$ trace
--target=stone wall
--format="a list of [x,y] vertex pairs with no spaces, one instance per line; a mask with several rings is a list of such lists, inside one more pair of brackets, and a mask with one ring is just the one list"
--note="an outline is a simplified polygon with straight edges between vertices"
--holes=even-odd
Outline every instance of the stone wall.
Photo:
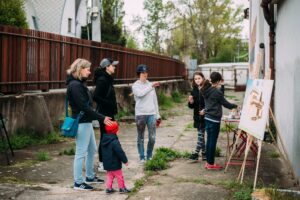
[[[40,135],[44,135],[50,133],[56,125],[58,128],[64,118],[65,108],[65,96],[66,90],[62,89],[43,93],[33,93],[18,95],[9,95],[0,97],[0,112],[2,113],[5,120],[5,124],[9,134],[15,133],[18,129],[31,130]],[[119,111],[126,108],[132,112],[134,108],[134,100],[132,94],[131,85],[125,84],[127,85],[116,85],[115,87]],[[170,95],[172,91],[177,90],[183,92],[190,90],[190,84],[186,81],[182,81],[171,80],[169,81],[160,81],[161,85],[158,89],[158,92],[163,91],[165,94]],[[93,92],[93,86],[89,89]]]

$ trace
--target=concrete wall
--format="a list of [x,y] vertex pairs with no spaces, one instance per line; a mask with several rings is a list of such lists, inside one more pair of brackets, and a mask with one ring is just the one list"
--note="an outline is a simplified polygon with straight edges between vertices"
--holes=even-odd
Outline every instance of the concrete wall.
[[[300,150],[300,136],[299,132],[300,128],[300,86],[297,79],[300,74],[300,53],[299,49],[300,39],[300,20],[298,20],[300,16],[299,7],[300,9],[300,0],[290,0],[288,1],[279,1],[276,26],[275,67],[275,83],[274,87],[275,93],[274,112],[277,119],[280,132],[284,141],[284,145],[287,150],[289,158],[292,164],[298,180],[300,177],[300,158],[299,154]],[[259,43],[263,42],[265,45],[265,68],[269,68],[269,28],[263,16],[262,9],[260,6],[260,1],[252,0],[250,3],[250,25],[251,31],[253,30],[255,19],[257,19],[257,25],[255,45],[255,55],[256,57]]]
[[300,11],[299,13],[300,4],[300,0],[291,0],[287,1],[283,1],[278,10],[278,19],[276,29],[276,48],[275,61],[276,74],[275,97],[275,113],[278,121],[285,145],[299,181],[300,173],[300,158],[299,154],[300,150],[300,105],[300,85],[298,79],[300,75],[300,53],[299,49],[300,41]]
[[[65,90],[57,90],[44,93],[27,94],[16,96],[4,96],[0,97],[0,111],[5,118],[7,131],[11,134],[15,133],[18,129],[33,130],[36,134],[43,135],[47,134],[52,131],[54,126],[59,127],[64,117],[65,111]],[[133,111],[134,109],[134,100],[132,94],[131,85],[116,85],[115,88],[119,110],[126,108]],[[190,87],[188,82],[184,81],[160,81],[161,85],[158,90],[170,95],[172,91],[177,90],[184,92],[189,91]],[[89,89],[93,90],[93,86]]]

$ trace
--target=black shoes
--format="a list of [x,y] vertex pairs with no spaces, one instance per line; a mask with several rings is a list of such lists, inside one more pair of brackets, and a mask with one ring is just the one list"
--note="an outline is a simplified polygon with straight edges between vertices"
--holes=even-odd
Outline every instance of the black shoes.
[[126,188],[123,188],[119,189],[119,191],[120,194],[130,193],[131,191],[128,189]]
[[112,188],[110,189],[106,189],[106,194],[111,194],[117,191]]
[[198,154],[196,153],[195,153],[191,154],[192,155],[188,158],[191,160],[196,161],[198,160]]

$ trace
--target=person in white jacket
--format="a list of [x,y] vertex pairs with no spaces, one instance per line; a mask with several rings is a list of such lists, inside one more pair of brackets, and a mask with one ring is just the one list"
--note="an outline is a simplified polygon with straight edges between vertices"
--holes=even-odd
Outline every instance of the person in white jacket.
[[155,82],[151,83],[151,82],[147,80],[148,76],[148,68],[145,64],[141,64],[137,66],[137,74],[139,78],[132,86],[132,90],[134,95],[135,103],[135,117],[137,128],[137,145],[140,161],[142,165],[145,161],[144,146],[144,136],[146,124],[148,129],[148,140],[146,160],[151,160],[155,142],[156,132],[156,122],[160,120],[160,116],[159,112],[158,103],[155,87],[159,87],[159,82]]

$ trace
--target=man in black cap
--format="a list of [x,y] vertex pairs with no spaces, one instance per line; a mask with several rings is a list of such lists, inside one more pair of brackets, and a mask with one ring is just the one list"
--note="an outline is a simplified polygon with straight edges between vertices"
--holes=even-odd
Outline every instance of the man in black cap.
[[[97,107],[96,110],[104,115],[109,117],[114,120],[114,115],[116,115],[118,111],[117,108],[117,104],[115,92],[113,84],[113,76],[112,76],[115,72],[116,65],[118,65],[119,61],[115,61],[109,58],[105,58],[101,60],[100,65],[95,71],[94,80],[93,80],[96,87],[94,93],[93,100],[97,103]],[[101,141],[105,132],[104,124],[99,122],[100,126],[100,141],[98,150],[99,154],[99,164],[98,171],[104,171],[103,168],[102,160],[101,145]]]

